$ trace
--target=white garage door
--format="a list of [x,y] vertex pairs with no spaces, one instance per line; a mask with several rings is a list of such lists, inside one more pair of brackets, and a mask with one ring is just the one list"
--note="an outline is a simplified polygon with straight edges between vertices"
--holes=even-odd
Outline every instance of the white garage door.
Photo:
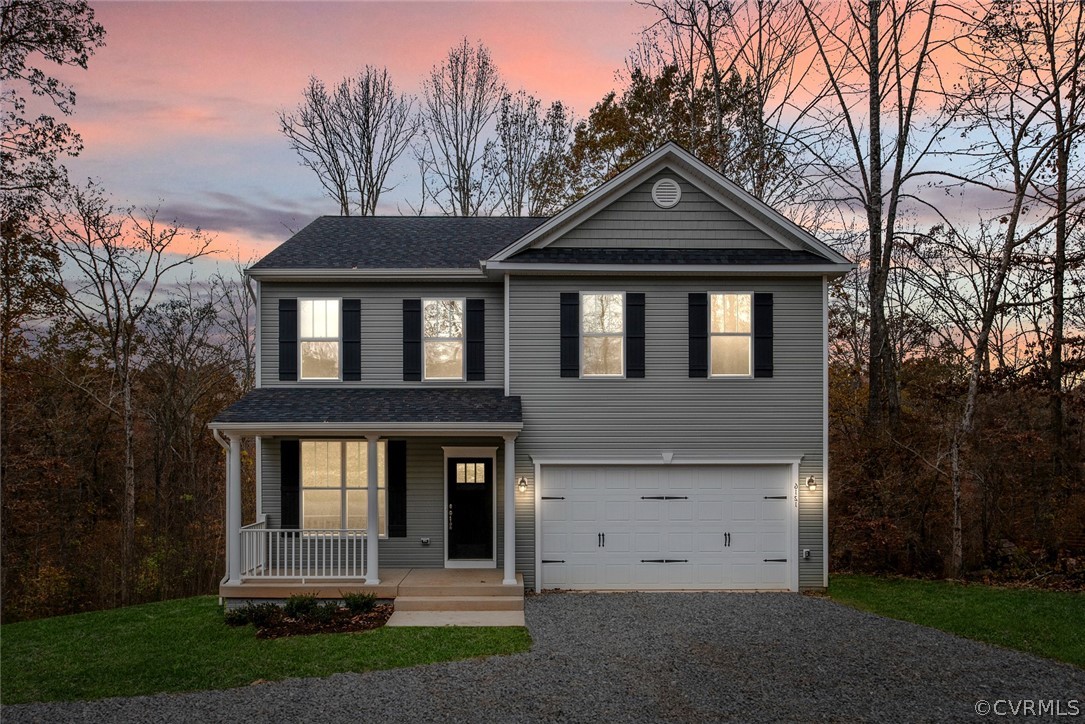
[[789,555],[791,469],[790,465],[668,466],[546,466],[541,469],[540,501],[541,537],[540,543],[541,587],[578,589],[735,589],[788,590],[793,561]]

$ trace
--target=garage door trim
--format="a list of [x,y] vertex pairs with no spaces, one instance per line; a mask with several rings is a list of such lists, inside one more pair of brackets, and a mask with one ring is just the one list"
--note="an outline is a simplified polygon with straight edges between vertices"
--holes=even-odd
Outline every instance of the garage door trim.
[[601,458],[597,459],[532,457],[535,474],[534,496],[535,500],[535,592],[542,592],[542,499],[545,466],[639,466],[670,465],[675,467],[698,466],[726,466],[763,465],[786,466],[790,467],[787,504],[788,510],[787,528],[788,572],[787,577],[789,591],[798,592],[798,552],[797,547],[798,525],[798,493],[800,456],[783,455],[778,457],[710,458],[681,459],[677,462],[659,457],[647,458]]

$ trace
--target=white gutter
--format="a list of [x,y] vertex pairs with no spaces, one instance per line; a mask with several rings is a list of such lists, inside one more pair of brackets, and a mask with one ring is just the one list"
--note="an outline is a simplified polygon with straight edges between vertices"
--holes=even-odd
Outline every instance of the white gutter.
[[391,422],[378,420],[363,422],[325,422],[309,423],[287,422],[248,422],[244,423],[212,422],[208,427],[218,436],[218,431],[234,432],[251,435],[255,434],[280,435],[296,434],[303,435],[319,434],[332,435],[336,434],[353,435],[361,433],[401,434],[422,435],[431,433],[446,434],[452,431],[467,435],[481,435],[498,434],[522,431],[523,422],[478,423],[452,422]]
[[764,276],[822,276],[837,277],[845,275],[857,267],[853,264],[809,264],[707,265],[619,264],[537,263],[524,263],[490,261],[484,263],[487,272],[552,274],[653,275],[683,276],[696,275],[734,275],[738,274]]
[[367,268],[343,269],[339,268],[275,268],[261,269],[249,268],[248,276],[261,280],[315,281],[357,280],[373,280],[426,279],[456,281],[461,280],[484,280],[485,276],[480,268],[404,268],[397,269]]

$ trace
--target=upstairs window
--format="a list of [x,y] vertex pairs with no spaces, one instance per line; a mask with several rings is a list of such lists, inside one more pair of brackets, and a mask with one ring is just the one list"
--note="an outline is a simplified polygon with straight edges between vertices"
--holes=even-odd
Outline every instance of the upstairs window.
[[625,295],[621,292],[608,293],[582,293],[580,299],[581,363],[581,374],[585,377],[620,377],[624,376]]
[[710,374],[714,377],[738,377],[751,375],[752,345],[752,293],[716,293],[710,295]]
[[[368,522],[368,443],[364,440],[335,441],[303,440],[301,444],[301,512],[302,528],[306,530],[366,530]],[[387,537],[387,495],[386,441],[378,441],[378,528],[380,537]]]
[[423,327],[423,378],[427,380],[462,380],[464,376],[464,313],[465,303],[463,299],[424,299],[422,305]]
[[316,380],[339,379],[340,371],[340,303],[338,299],[300,299],[298,312],[299,320],[300,378],[304,380]]

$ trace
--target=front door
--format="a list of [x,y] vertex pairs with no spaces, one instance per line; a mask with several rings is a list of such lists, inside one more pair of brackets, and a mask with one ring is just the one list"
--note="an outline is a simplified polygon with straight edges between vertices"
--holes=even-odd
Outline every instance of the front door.
[[489,458],[448,458],[448,497],[447,525],[448,555],[450,560],[480,559],[488,560],[493,558],[493,460]]

